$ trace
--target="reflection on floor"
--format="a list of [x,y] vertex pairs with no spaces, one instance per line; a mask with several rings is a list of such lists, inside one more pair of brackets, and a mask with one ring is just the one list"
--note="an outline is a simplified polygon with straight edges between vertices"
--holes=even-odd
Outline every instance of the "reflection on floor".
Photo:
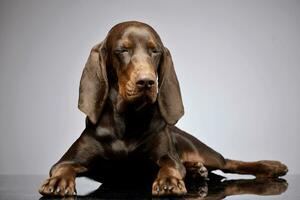
[[[285,192],[288,186],[287,182],[283,179],[245,179],[227,180],[220,176],[216,175],[212,175],[210,179],[206,181],[202,180],[186,180],[186,185],[188,190],[188,194],[183,197],[166,197],[162,199],[166,199],[207,200],[216,200],[223,199],[228,196],[249,194],[256,195],[279,195]],[[99,188],[92,192],[86,195],[80,195],[76,197],[63,198],[67,200],[96,199],[118,199],[122,200],[143,199],[153,199],[151,195],[151,185],[137,185],[127,184],[117,185],[119,184],[112,185],[102,184]],[[53,199],[57,198],[42,197],[40,200]]]

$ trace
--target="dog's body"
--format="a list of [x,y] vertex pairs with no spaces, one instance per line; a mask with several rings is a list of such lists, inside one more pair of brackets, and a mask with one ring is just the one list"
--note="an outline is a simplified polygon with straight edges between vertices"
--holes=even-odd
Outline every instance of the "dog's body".
[[75,177],[80,176],[86,176],[101,182],[113,182],[122,180],[127,181],[149,179],[154,181],[152,188],[153,195],[182,195],[186,193],[184,181],[185,176],[198,177],[207,177],[208,171],[219,169],[225,172],[245,174],[251,174],[262,177],[277,177],[286,174],[288,167],[276,161],[242,162],[225,159],[218,153],[187,133],[173,126],[184,113],[179,86],[169,51],[163,45],[157,33],[148,25],[138,22],[124,22],[113,27],[104,41],[93,48],[82,75],[80,86],[79,107],[87,116],[86,123],[86,128],[80,137],[59,161],[52,168],[50,172],[50,178],[46,180],[39,190],[42,195],[72,195],[76,194],[75,185]]

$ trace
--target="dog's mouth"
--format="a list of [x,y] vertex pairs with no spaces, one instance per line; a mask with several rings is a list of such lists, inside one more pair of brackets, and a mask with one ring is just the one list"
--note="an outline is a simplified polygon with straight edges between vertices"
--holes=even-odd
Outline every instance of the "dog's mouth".
[[136,89],[132,91],[133,90],[126,90],[125,96],[125,100],[131,103],[138,102],[143,102],[149,104],[149,103],[153,104],[156,101],[157,97],[157,89],[153,88],[149,89],[140,90]]
[[152,87],[146,88],[141,88],[134,86],[130,83],[128,83],[124,89],[125,89],[125,91],[122,96],[123,96],[124,100],[132,104],[154,104],[157,98],[158,90],[157,83],[155,83]]
[[140,86],[134,83],[136,82],[128,80],[126,84],[120,84],[119,87],[119,93],[123,103],[131,105],[131,108],[134,108],[134,110],[139,110],[143,108],[148,105],[154,104],[156,102],[158,94],[158,83],[157,81],[149,87],[143,86],[145,87],[138,87]]

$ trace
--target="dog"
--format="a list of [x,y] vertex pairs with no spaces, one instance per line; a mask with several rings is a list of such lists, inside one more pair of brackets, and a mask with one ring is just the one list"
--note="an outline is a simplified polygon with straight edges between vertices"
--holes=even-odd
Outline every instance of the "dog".
[[152,194],[158,196],[167,196],[171,195],[180,196],[187,193],[184,181],[186,177],[201,177],[206,178],[211,171],[219,169],[226,173],[251,174],[257,177],[264,177],[269,178],[283,176],[288,172],[287,166],[278,161],[269,161],[245,162],[227,159],[191,135],[177,128],[175,124],[185,114],[179,85],[169,50],[165,47],[156,31],[150,26],[144,23],[135,21],[130,21],[115,25],[109,32],[104,41],[93,47],[83,71],[80,83],[78,108],[86,115],[86,127],[81,135],[64,155],[50,170],[50,176],[42,185],[39,190],[42,195],[69,196],[76,195],[75,178],[81,176],[85,176],[103,183],[127,183],[147,180],[152,181]]

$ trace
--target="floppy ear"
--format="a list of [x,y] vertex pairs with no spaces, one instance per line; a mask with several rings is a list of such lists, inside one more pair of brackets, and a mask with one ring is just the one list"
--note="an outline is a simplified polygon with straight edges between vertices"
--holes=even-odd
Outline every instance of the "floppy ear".
[[103,42],[93,47],[91,51],[82,74],[80,83],[79,94],[78,108],[84,113],[88,116],[89,120],[94,124],[96,124],[98,120],[106,100],[108,92],[108,84],[106,70],[106,54],[105,50],[103,46],[104,42]]
[[160,111],[167,124],[173,125],[182,117],[184,113],[184,109],[182,101],[180,89],[177,77],[174,68],[171,56],[169,51],[166,47],[163,50],[163,57],[160,64],[158,77],[159,81],[159,87],[158,102]]

